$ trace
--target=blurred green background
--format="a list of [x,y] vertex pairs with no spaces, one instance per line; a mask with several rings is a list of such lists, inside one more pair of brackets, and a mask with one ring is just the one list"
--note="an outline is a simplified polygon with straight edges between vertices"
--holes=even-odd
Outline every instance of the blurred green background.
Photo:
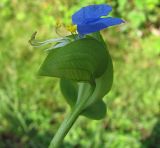
[[36,0],[1,0],[0,3],[0,148],[44,148],[48,146],[49,142],[69,110],[69,107],[64,100],[59,89],[58,78],[37,77],[36,73],[46,54],[43,50],[34,48],[29,45],[28,41],[33,32],[37,30],[39,39],[45,39],[59,36],[55,34],[55,27],[56,19],[60,18],[65,24],[71,23],[71,15],[80,8],[89,4],[94,4],[107,3],[113,7],[113,11],[110,15],[122,18],[127,22],[117,27],[112,27],[102,31],[103,35],[113,59],[114,69],[114,83],[111,92],[104,99],[108,106],[107,115],[105,119],[98,121],[93,121],[84,117],[80,117],[67,136],[62,147],[67,148],[154,148],[160,148],[160,0],[135,0],[133,1],[121,0]]

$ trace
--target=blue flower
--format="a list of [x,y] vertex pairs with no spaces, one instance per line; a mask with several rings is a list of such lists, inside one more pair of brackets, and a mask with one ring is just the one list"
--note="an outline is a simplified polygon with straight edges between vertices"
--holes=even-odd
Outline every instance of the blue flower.
[[82,8],[78,11],[72,15],[72,22],[77,25],[77,30],[79,34],[83,35],[99,31],[110,26],[112,26],[123,23],[125,22],[122,20],[123,19],[110,17],[104,17],[106,16],[112,11],[112,7],[108,5],[104,4],[100,4],[102,5],[90,5]]

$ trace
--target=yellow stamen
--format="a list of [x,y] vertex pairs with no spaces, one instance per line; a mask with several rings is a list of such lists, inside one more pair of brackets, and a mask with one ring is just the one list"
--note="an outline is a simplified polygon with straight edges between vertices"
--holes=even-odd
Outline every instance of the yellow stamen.
[[68,25],[70,26],[66,26],[66,29],[73,34],[74,33],[76,33],[77,27],[76,25]]

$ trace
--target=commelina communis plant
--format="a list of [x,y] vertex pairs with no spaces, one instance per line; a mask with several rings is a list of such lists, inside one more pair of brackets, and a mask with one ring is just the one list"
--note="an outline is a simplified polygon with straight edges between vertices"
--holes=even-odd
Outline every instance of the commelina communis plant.
[[[106,114],[106,105],[102,99],[110,91],[113,81],[113,71],[112,60],[106,45],[100,33],[100,30],[123,23],[125,22],[121,18],[106,17],[112,10],[111,6],[104,4],[99,5],[90,5],[82,8],[76,12],[72,15],[72,19],[73,25],[68,26],[67,28],[71,33],[71,35],[54,39],[46,40],[42,42],[35,39],[36,32],[33,34],[30,40],[31,45],[35,47],[40,47],[48,44],[52,44],[49,48],[45,49],[48,51],[47,55],[38,72],[40,76],[56,77],[60,78],[60,85],[61,91],[66,101],[71,107],[71,111],[61,125],[51,142],[49,147],[52,148],[59,147],[70,129],[80,115],[85,116],[91,119],[98,120],[103,119]],[[58,27],[62,26],[58,22]]]

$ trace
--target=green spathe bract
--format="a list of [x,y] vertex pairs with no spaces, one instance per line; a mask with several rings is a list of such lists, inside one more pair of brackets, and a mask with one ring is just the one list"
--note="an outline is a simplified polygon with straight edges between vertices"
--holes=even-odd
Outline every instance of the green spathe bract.
[[42,65],[39,71],[39,75],[44,76],[56,77],[69,79],[72,80],[79,81],[77,82],[83,81],[91,83],[95,83],[95,79],[99,77],[103,74],[107,67],[107,55],[106,50],[102,44],[96,40],[92,38],[86,38],[84,39],[77,40],[73,42],[72,42],[65,46],[51,50]]

